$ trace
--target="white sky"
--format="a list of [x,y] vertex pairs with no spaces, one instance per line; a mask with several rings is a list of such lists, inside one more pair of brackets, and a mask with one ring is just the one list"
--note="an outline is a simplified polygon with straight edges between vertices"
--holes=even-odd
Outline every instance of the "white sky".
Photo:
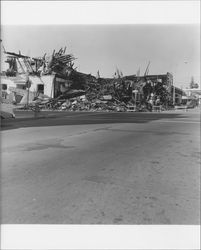
[[[52,53],[53,49],[59,49],[63,46],[67,46],[67,52],[72,53],[77,58],[75,65],[80,71],[95,75],[99,69],[101,77],[112,77],[116,67],[120,68],[124,75],[135,74],[140,66],[141,74],[143,74],[149,61],[151,61],[149,74],[163,74],[167,72],[173,73],[174,79],[174,84],[179,87],[184,87],[188,85],[192,76],[200,84],[200,1],[194,1],[107,1],[49,1],[6,1],[1,3],[2,25],[1,35],[4,47],[9,51],[18,52],[19,50],[23,53],[30,56],[41,56],[45,53]],[[2,69],[5,69],[5,64],[2,62]]]
[[76,58],[75,65],[80,71],[96,75],[98,69],[102,77],[112,77],[116,67],[120,68],[124,75],[135,74],[140,66],[141,74],[143,74],[149,61],[151,62],[149,72],[151,74],[163,74],[167,72],[172,72],[174,77],[174,84],[180,87],[188,85],[192,76],[194,76],[195,81],[199,82],[200,76],[199,70],[200,60],[200,48],[199,25],[66,25],[32,26],[4,26],[2,29],[2,38],[4,47],[9,51],[17,52],[20,50],[23,54],[31,56],[41,56],[45,53],[51,54],[54,49],[58,50],[62,47],[67,46],[67,52],[73,53]]
[[[167,72],[173,73],[174,80],[174,84],[179,87],[183,87],[188,86],[192,75],[196,82],[200,82],[200,1],[136,1],[61,1],[6,1],[1,3],[2,27],[1,34],[4,47],[9,51],[18,52],[19,50],[24,54],[31,56],[41,56],[45,53],[51,54],[54,49],[59,49],[67,45],[67,52],[73,53],[76,58],[75,65],[80,71],[95,75],[99,69],[101,77],[112,77],[117,66],[122,71],[124,75],[135,74],[140,66],[141,74],[143,74],[149,61],[151,61],[149,74],[163,74]],[[2,62],[2,69],[5,69],[5,64]]]

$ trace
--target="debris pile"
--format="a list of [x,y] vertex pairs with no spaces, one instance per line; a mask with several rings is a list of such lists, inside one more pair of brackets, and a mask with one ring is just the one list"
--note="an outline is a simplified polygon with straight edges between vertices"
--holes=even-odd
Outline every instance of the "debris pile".
[[[28,105],[27,105],[22,108],[28,109],[32,109],[37,105],[40,109],[49,110],[55,110],[62,111],[66,110],[71,111],[106,111],[108,112],[113,111],[122,112],[127,110],[127,108],[126,104],[114,99],[113,99],[111,95],[103,96],[103,98],[99,99],[98,98],[94,98],[91,100],[87,99],[87,95],[83,95],[75,97],[67,98],[67,97],[63,95],[64,96],[60,96],[57,98],[49,98],[48,100],[40,99],[38,98]],[[109,100],[106,99],[108,98]]]
[[[150,82],[146,82],[140,81],[136,82],[128,80],[122,78],[116,79],[99,79],[95,81],[89,81],[88,77],[85,76],[86,79],[82,78],[82,81],[79,81],[63,92],[62,94],[55,98],[50,98],[47,96],[41,94],[35,98],[33,102],[23,108],[32,109],[36,103],[40,108],[45,110],[72,111],[104,111],[109,112],[113,111],[118,112],[132,111],[131,107],[135,107],[134,111],[144,111],[142,112],[152,111],[153,105],[162,105],[165,110],[168,101],[169,95],[165,87],[159,82],[154,85]],[[136,96],[133,92],[133,90],[138,92]],[[81,87],[84,89],[75,89]],[[79,84],[83,82],[85,84]]]
[[[16,95],[20,96],[23,104],[22,108],[27,109],[32,109],[37,106],[38,109],[53,110],[84,111],[114,111],[118,112],[131,111],[151,111],[154,105],[161,105],[164,109],[169,107],[171,99],[171,93],[168,87],[166,80],[158,81],[158,76],[150,80],[146,74],[148,70],[146,69],[144,76],[140,77],[139,74],[130,76],[123,76],[123,72],[117,69],[113,78],[101,78],[98,70],[97,77],[87,74],[78,72],[74,65],[75,57],[71,54],[66,54],[66,47],[56,52],[54,51],[50,57],[44,56],[40,58],[33,58],[22,55],[20,51],[19,54],[11,52],[5,52],[8,56],[7,61],[9,68],[6,72],[6,76],[11,78],[15,77],[16,87],[9,87],[10,91]],[[52,82],[44,82],[47,76],[52,76]],[[17,80],[18,75],[24,76],[24,78]]]

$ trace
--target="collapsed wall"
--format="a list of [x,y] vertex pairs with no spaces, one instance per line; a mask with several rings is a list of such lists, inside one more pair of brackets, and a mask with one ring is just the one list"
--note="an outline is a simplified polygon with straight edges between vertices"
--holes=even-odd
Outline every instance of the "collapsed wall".
[[77,71],[74,65],[75,56],[66,53],[66,48],[62,48],[57,52],[54,50],[51,57],[46,57],[46,53],[42,58],[31,58],[23,55],[10,52],[4,52],[9,56],[6,62],[10,65],[2,78],[7,79],[8,85],[7,91],[3,90],[5,96],[7,92],[8,97],[18,104],[26,105],[26,107],[39,103],[42,108],[66,110],[106,110],[125,111],[128,106],[135,105],[138,110],[150,110],[150,105],[154,105],[157,99],[159,104],[166,108],[171,104],[171,90],[172,81],[171,74],[153,76],[138,76],[134,75],[128,76],[123,76],[122,72],[117,72],[113,78],[101,78],[99,72],[97,77]]

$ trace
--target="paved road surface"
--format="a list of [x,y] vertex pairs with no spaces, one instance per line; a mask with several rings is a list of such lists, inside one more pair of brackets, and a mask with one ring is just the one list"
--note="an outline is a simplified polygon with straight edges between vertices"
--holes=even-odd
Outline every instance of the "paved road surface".
[[156,113],[77,113],[42,112],[37,119],[31,118],[32,113],[17,113],[18,118],[14,121],[2,121],[2,164],[1,215],[2,223],[25,223],[91,224],[199,224],[199,203],[200,158],[199,111],[186,111]]

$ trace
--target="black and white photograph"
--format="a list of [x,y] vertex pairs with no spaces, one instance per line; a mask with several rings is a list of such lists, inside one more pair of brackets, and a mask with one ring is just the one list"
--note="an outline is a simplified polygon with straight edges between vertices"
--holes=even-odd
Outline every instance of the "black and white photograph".
[[[104,9],[118,20],[117,16],[122,15],[121,19],[126,21],[113,23],[109,22],[75,22],[76,18],[82,17],[82,9],[92,1],[62,1],[56,5],[55,16],[50,6],[55,1],[45,1],[37,16],[37,9],[41,4],[33,1],[31,7],[22,9],[23,3],[19,1],[15,8],[11,6],[12,1],[2,3],[3,17],[1,27],[1,169],[1,226],[11,225],[62,226],[88,225],[93,232],[93,227],[116,228],[123,226],[132,227],[194,226],[200,226],[200,119],[201,97],[200,68],[200,25],[195,6],[199,6],[200,1],[179,1],[182,15],[182,2],[192,7],[189,11],[189,16],[195,13],[193,21],[173,22],[128,22],[130,14],[123,11],[117,14],[112,12],[121,1],[111,1],[110,9],[104,1],[98,1],[93,16],[104,17]],[[71,12],[66,8],[74,2],[71,22],[61,23],[54,21]],[[50,17],[49,11],[52,16],[53,22],[46,23],[43,18]],[[28,16],[35,16],[36,22],[29,22]],[[125,1],[123,6],[132,5],[132,1]],[[139,14],[140,18],[150,11],[148,7],[147,12]],[[153,14],[161,16],[161,12],[157,10]],[[20,21],[24,13],[24,23]],[[28,6],[27,0],[23,6]],[[43,17],[37,21],[38,16]]]

